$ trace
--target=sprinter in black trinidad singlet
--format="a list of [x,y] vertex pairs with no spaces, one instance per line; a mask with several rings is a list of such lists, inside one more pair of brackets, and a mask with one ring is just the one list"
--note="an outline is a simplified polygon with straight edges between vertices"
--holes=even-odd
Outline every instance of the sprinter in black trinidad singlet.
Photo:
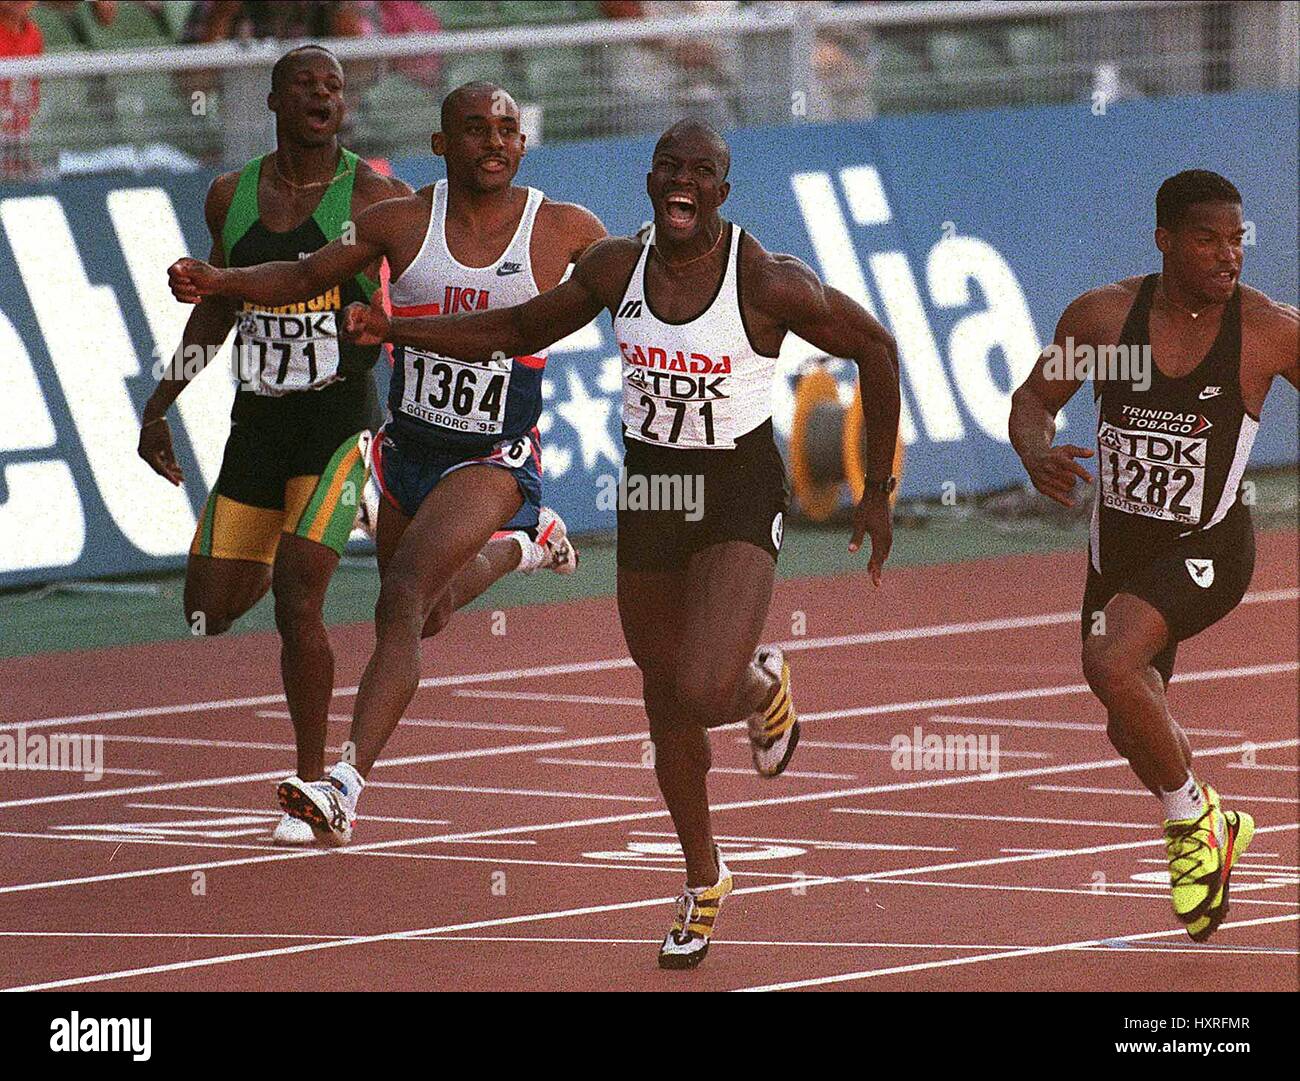
[[[172,370],[160,381],[144,411],[139,454],[173,484],[184,480],[173,452],[165,412],[199,369],[218,351],[232,326],[237,327],[234,356],[238,383],[222,467],[198,524],[187,565],[185,615],[195,633],[221,634],[273,586],[281,643],[281,668],[303,776],[322,776],[328,706],[333,688],[333,657],[321,613],[326,589],[356,520],[366,480],[368,432],[380,421],[372,370],[380,349],[341,342],[337,334],[339,313],[347,303],[368,299],[376,289],[377,263],[303,303],[271,308],[210,298],[198,306],[187,324]],[[369,205],[410,192],[405,184],[382,176],[337,143],[343,115],[343,74],[335,57],[322,47],[308,46],[288,52],[274,66],[269,106],[276,115],[277,149],[212,182],[205,208],[216,265],[245,266],[310,254],[343,235],[347,224]],[[280,844],[311,844],[315,837],[309,826],[285,815],[272,836]]]
[[1231,183],[1214,173],[1193,169],[1165,180],[1156,197],[1156,243],[1163,257],[1163,271],[1091,291],[1072,303],[1061,318],[1054,343],[1013,397],[1010,437],[1037,490],[1068,506],[1075,481],[1094,479],[1075,459],[1093,457],[1092,450],[1070,445],[1052,446],[1056,416],[1084,378],[1061,360],[1078,346],[1117,346],[1114,371],[1094,374],[1097,417],[1096,485],[1082,617],[1083,669],[1091,688],[1108,710],[1108,736],[1146,786],[1162,801],[1174,912],[1196,942],[1209,938],[1227,913],[1230,869],[1253,837],[1254,820],[1244,812],[1223,809],[1217,792],[1194,777],[1186,735],[1169,715],[1166,695],[1178,643],[1219,621],[1242,601],[1254,568],[1254,535],[1241,484],[1266,395],[1276,375],[1297,386],[1297,312],[1240,283],[1243,227],[1240,195]]

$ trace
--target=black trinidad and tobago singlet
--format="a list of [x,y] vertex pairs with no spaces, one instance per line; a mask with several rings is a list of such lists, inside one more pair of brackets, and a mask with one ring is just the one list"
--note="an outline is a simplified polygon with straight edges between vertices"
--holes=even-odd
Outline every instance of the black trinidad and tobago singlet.
[[[1136,390],[1131,380],[1093,381],[1097,409],[1098,483],[1092,518],[1090,553],[1094,568],[1100,572],[1118,560],[1149,558],[1153,550],[1220,524],[1239,503],[1239,486],[1259,424],[1245,409],[1240,387],[1241,333],[1241,295],[1239,285],[1224,308],[1218,335],[1200,364],[1181,378],[1170,378],[1152,360],[1150,388]],[[1133,347],[1150,347],[1149,314],[1158,274],[1144,277],[1117,344]]]
[[[317,390],[350,377],[368,374],[379,354],[378,346],[358,346],[338,341],[338,315],[349,302],[367,302],[378,285],[360,274],[310,300],[276,307],[244,302],[238,315],[235,349],[240,362],[240,393],[236,397],[236,408],[247,392],[262,397],[279,397],[296,392]],[[295,261],[339,238],[352,217],[351,206],[358,156],[343,148],[336,174],[311,215],[296,228],[282,232],[269,231],[260,218],[258,189],[263,157],[252,160],[242,171],[221,233],[227,266],[242,267],[273,261]]]

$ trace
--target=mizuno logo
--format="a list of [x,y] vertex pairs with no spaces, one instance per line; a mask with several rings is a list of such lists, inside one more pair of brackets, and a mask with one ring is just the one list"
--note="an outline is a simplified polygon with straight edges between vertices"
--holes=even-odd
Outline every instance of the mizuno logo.
[[522,272],[522,264],[514,262],[503,262],[496,270],[497,276],[504,276],[516,274]]
[[637,318],[642,316],[642,301],[632,301],[628,301],[623,305],[618,314],[621,318]]
[[1219,386],[1206,386],[1201,391],[1199,395],[1199,400],[1206,400],[1218,396],[1223,389]]

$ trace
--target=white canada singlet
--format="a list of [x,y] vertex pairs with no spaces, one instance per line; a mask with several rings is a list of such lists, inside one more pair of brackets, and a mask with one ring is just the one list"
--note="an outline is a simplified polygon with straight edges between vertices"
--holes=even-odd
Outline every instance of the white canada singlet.
[[653,231],[645,244],[613,322],[614,331],[622,358],[623,390],[622,418],[627,437],[663,447],[687,449],[733,449],[736,440],[769,419],[777,359],[756,353],[741,318],[738,265],[743,230],[731,224],[730,250],[722,281],[711,303],[699,317],[683,323],[666,322],[655,315],[645,294],[645,270],[653,242]]

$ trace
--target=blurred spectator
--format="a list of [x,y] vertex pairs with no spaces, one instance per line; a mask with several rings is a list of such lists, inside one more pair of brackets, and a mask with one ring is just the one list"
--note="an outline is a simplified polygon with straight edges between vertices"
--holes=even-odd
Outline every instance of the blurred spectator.
[[[636,111],[634,126],[661,130],[679,119],[690,117],[708,122],[720,130],[735,122],[730,95],[737,85],[736,56],[733,42],[715,43],[700,37],[611,46],[604,49],[608,85],[622,105],[623,115]],[[731,12],[739,6],[738,0],[600,0],[601,13],[609,19],[634,19],[678,16],[684,23],[702,14]]]
[[[39,81],[34,78],[14,80],[0,80],[0,177],[13,178],[29,175],[33,170],[30,155],[30,134],[31,122],[39,107]],[[44,43],[40,29],[29,16],[35,0],[0,0],[0,58],[36,57],[44,52]]]
[[301,38],[352,37],[374,32],[378,28],[377,4],[371,0],[308,0],[303,2],[235,0],[198,0],[192,7],[181,35],[182,43],[209,43],[227,40],[246,40],[252,38],[275,38],[281,40]]
[[61,12],[65,17],[72,14],[84,1],[88,3],[95,21],[104,26],[111,25],[116,17],[118,5],[117,0],[44,0],[44,6]]
[[[180,36],[181,43],[209,43],[267,38],[282,39],[358,37],[380,32],[379,4],[374,0],[208,0],[198,0],[192,6]],[[358,91],[376,78],[377,66],[374,62],[351,62],[343,65],[348,85],[349,107],[354,106]],[[178,73],[178,78],[186,93],[210,90],[216,81],[216,72],[195,70]]]
[[[386,0],[378,5],[381,33],[388,35],[399,35],[417,33],[432,33],[441,31],[441,22],[431,10],[416,0]],[[440,83],[440,59],[435,53],[424,57],[415,57],[392,61],[392,68],[412,80],[423,85],[435,87]]]

